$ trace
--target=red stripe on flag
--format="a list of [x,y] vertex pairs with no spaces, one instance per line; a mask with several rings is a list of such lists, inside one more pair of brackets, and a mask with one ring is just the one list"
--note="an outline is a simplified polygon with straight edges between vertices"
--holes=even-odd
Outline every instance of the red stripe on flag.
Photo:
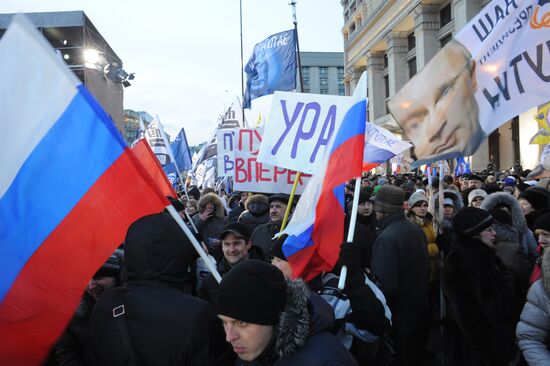
[[102,175],[67,216],[42,244],[25,265],[0,306],[0,364],[5,365],[38,365],[61,334],[74,312],[89,280],[97,270],[124,239],[127,229],[132,222],[143,216],[161,211],[169,202],[156,191],[155,185],[151,179],[142,169],[130,150],[126,150]]
[[173,187],[168,180],[164,171],[154,153],[145,139],[141,139],[132,147],[132,151],[143,167],[151,177],[156,184],[158,188],[164,196],[170,196],[177,198],[177,194]]
[[337,261],[339,254],[339,249],[344,237],[344,208],[333,193],[333,189],[348,180],[361,175],[364,141],[364,135],[357,135],[345,141],[333,152],[328,163],[321,194],[316,209],[316,217],[312,234],[313,245],[293,255],[293,261],[290,261],[294,276],[303,278],[307,282],[323,272],[332,270]]

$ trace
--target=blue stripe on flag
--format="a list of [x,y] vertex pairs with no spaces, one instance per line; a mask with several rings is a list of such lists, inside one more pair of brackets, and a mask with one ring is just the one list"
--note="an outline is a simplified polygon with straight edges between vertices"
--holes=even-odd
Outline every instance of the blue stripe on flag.
[[395,154],[388,150],[371,145],[367,141],[364,151],[363,162],[367,164],[381,164],[389,160],[395,156]]
[[289,235],[285,241],[283,245],[283,251],[287,259],[299,251],[310,246],[314,244],[312,240],[311,235],[313,231],[314,225],[312,225],[303,232],[297,235]]
[[65,111],[32,152],[21,168],[5,195],[0,200],[0,265],[2,272],[0,279],[0,303],[19,273],[27,261],[102,174],[124,152],[124,145],[118,132],[107,114],[99,112],[97,103],[84,88],[80,89]]
[[[352,106],[346,113],[342,121],[342,124],[338,131],[331,149],[330,155],[341,145],[346,141],[358,135],[364,135],[366,127],[366,100],[362,99],[357,103]],[[358,119],[363,121],[363,123],[357,123]]]

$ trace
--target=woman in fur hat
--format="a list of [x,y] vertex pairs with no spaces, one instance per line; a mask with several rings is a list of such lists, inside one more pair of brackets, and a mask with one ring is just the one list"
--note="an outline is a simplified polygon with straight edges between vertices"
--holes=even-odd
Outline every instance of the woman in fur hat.
[[492,209],[499,208],[503,209],[509,213],[512,218],[512,225],[518,232],[518,236],[519,242],[523,250],[532,262],[536,255],[535,251],[536,251],[537,244],[534,236],[528,227],[520,205],[517,199],[509,194],[504,192],[496,192],[488,195],[482,203],[480,208],[484,210],[491,211]]
[[218,238],[219,238],[224,226],[224,207],[219,197],[214,193],[207,193],[200,198],[197,205],[198,211],[192,218],[197,229],[201,237],[217,261],[221,259],[222,255],[220,246],[214,244],[219,242]]

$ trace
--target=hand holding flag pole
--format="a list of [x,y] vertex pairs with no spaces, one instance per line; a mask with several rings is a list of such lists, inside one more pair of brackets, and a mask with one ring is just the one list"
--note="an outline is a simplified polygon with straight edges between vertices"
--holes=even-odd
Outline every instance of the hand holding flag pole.
[[[351,214],[350,223],[348,231],[347,242],[348,245],[353,242],[357,216],[358,204],[360,192],[361,182],[361,177],[357,177],[356,180],[355,185],[353,202]],[[342,291],[345,287],[345,283],[347,275],[347,266],[343,264],[340,274],[339,278],[338,287]]]

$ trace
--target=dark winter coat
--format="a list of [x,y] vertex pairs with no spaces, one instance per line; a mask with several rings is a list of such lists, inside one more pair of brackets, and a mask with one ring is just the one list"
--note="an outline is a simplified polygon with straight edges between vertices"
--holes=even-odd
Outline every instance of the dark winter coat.
[[482,203],[480,208],[489,211],[494,208],[497,208],[502,206],[507,207],[510,215],[511,215],[514,228],[518,231],[519,238],[519,242],[523,250],[531,261],[533,261],[536,255],[536,251],[537,243],[533,234],[528,227],[520,205],[518,200],[510,194],[503,192],[495,192],[487,196]]
[[[452,218],[445,218],[440,217],[439,206],[439,194],[435,194],[433,201],[433,209],[436,226],[438,226],[436,243],[438,244],[440,252],[442,252],[444,258],[447,254],[454,239],[454,232],[452,222]],[[452,198],[455,208],[454,215],[464,208],[464,204],[459,192],[448,189],[443,191],[444,198]]]
[[[219,285],[217,281],[210,272],[204,279],[202,284],[198,292],[198,297],[208,302],[214,306],[217,292]],[[249,258],[267,262],[267,259],[263,252],[258,246],[252,245],[249,251]],[[223,278],[225,274],[229,272],[234,266],[230,265],[224,256],[222,260],[218,262],[216,266],[219,273],[222,278]],[[236,264],[237,266],[240,262]]]
[[492,248],[476,239],[460,237],[455,240],[443,266],[441,282],[443,294],[446,301],[446,317],[443,322],[444,327],[443,340],[443,354],[448,365],[476,366],[480,365],[493,366],[506,365],[513,359],[516,349],[514,341],[515,318],[514,313],[513,293],[510,276]]
[[401,334],[408,334],[426,326],[430,319],[429,290],[429,266],[426,237],[423,231],[416,225],[406,219],[403,211],[384,217],[380,222],[380,233],[377,238],[374,245],[372,265],[372,271],[381,283],[382,289],[392,313],[392,320],[395,331]]
[[525,299],[529,288],[529,279],[533,269],[532,263],[522,249],[518,241],[518,231],[513,227],[503,223],[496,222],[492,225],[496,232],[496,239],[495,243],[496,249],[496,254],[512,275],[514,288],[514,300],[516,312],[518,317],[525,303]]
[[263,251],[267,258],[270,258],[272,252],[271,248],[275,240],[272,240],[275,234],[276,234],[280,231],[281,223],[275,224],[277,223],[270,222],[258,226],[253,232],[251,237],[253,245],[260,247]]
[[245,211],[245,207],[243,203],[240,203],[230,211],[228,215],[225,219],[225,223],[227,224],[229,223],[236,222],[241,214]]
[[238,221],[249,225],[253,231],[257,227],[262,224],[268,223],[270,220],[269,212],[270,208],[269,202],[267,197],[261,194],[255,194],[248,198],[245,204],[246,211],[242,212],[238,219]]
[[254,361],[248,362],[237,359],[235,365],[240,366],[310,366],[338,366],[357,365],[356,361],[331,332],[334,328],[334,317],[331,307],[321,298],[316,294],[311,292],[302,281],[288,281],[287,302],[286,306],[280,317],[276,329],[274,338],[263,353]]
[[214,311],[207,302],[185,295],[182,290],[184,272],[190,262],[196,258],[196,254],[190,243],[177,224],[171,217],[164,214],[157,214],[143,217],[131,225],[126,236],[125,257],[127,272],[127,285],[123,288],[119,287],[108,290],[96,304],[91,315],[89,337],[93,365],[127,365],[129,360],[129,352],[124,343],[113,315],[113,309],[123,304],[125,311],[124,318],[132,344],[141,365],[209,365],[227,347],[223,339],[223,331]]
[[89,321],[92,310],[96,302],[92,296],[85,292],[80,303],[78,308],[64,333],[55,346],[55,357],[59,366],[84,366],[89,364],[87,359],[89,355],[87,347],[88,345],[88,333]]
[[541,279],[535,282],[530,289],[527,298],[527,302],[522,310],[520,321],[517,326],[516,333],[519,345],[524,357],[530,366],[545,366],[550,365],[550,344],[549,340],[550,332],[550,251],[546,251],[543,258]]

